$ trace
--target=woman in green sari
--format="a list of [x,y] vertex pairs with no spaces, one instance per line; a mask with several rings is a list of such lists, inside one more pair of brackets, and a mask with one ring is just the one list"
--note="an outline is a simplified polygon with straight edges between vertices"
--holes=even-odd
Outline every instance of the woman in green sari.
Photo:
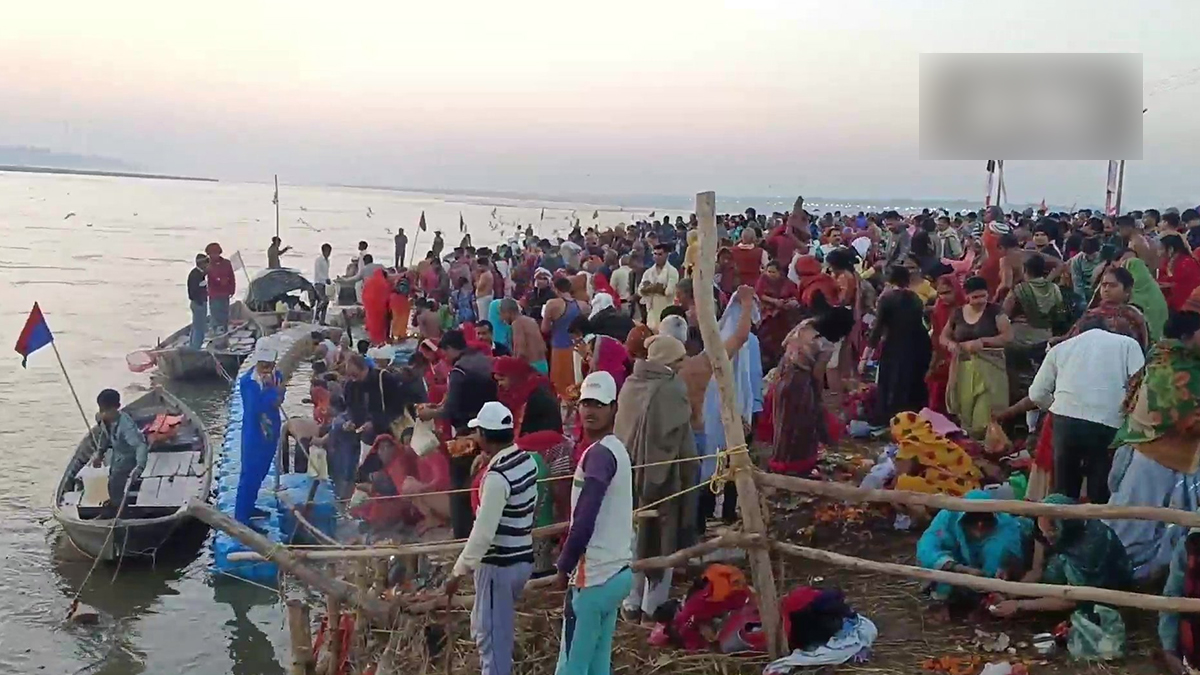
[[940,343],[952,357],[946,391],[946,404],[948,412],[958,417],[960,426],[974,437],[981,439],[994,413],[1004,409],[1009,405],[1009,387],[1004,347],[1012,338],[1012,327],[1005,313],[996,305],[988,302],[987,282],[982,277],[970,277],[964,284],[968,302],[954,311],[939,337]]
[[[1030,583],[1045,583],[1058,585],[1085,586],[1122,590],[1132,586],[1133,570],[1123,545],[1115,533],[1101,520],[1081,520],[1040,516],[1037,520],[1035,535],[1039,545],[1035,548],[1033,568],[1023,581]],[[1068,599],[1047,597],[1034,599],[1008,600],[998,603],[991,612],[996,616],[1009,617],[1022,612],[1063,612],[1075,609],[1077,602]],[[1051,494],[1042,501],[1046,504],[1068,505],[1077,503],[1072,498],[1060,494]]]
[[[1129,303],[1140,309],[1144,316],[1151,344],[1157,342],[1161,337],[1169,312],[1166,300],[1152,273],[1144,262],[1136,256],[1132,250],[1124,249],[1110,254],[1112,262],[1107,262],[1106,266],[1118,266],[1128,270],[1134,281]],[[1103,253],[1109,254],[1108,246]]]

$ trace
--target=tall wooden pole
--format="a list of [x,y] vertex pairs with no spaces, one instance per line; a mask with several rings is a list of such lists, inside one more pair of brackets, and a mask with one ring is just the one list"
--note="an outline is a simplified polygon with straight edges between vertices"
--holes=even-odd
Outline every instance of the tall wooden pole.
[[[695,210],[699,225],[701,253],[696,278],[698,317],[707,355],[712,365],[722,402],[721,417],[724,428],[726,449],[746,448],[742,417],[738,409],[731,364],[719,332],[715,302],[712,291],[717,253],[717,235],[715,215],[715,192],[697,193]],[[753,585],[758,596],[758,603],[770,654],[777,659],[786,651],[779,613],[778,595],[768,549],[756,548],[749,552]],[[738,504],[745,533],[751,535],[767,535],[766,528],[757,488],[753,478],[754,466],[747,452],[738,452],[729,456],[738,493]]]

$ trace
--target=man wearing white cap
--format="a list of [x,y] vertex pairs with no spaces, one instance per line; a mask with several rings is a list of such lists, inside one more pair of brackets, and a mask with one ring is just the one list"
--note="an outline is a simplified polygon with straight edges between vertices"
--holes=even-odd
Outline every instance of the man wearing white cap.
[[515,445],[513,413],[497,400],[484,403],[469,424],[487,462],[480,488],[480,503],[466,544],[455,564],[446,589],[450,596],[456,592],[463,577],[473,573],[476,592],[471,624],[480,654],[482,675],[507,675],[511,674],[515,631],[515,605],[532,573],[533,554],[532,533],[537,497],[537,467],[533,458]]
[[611,672],[612,641],[620,606],[632,589],[633,489],[631,462],[625,446],[613,433],[616,413],[617,386],[611,374],[597,370],[586,377],[580,387],[579,409],[583,428],[588,439],[596,439],[584,452],[579,461],[572,484],[570,528],[557,564],[560,585],[569,586],[565,602],[564,621],[557,675],[582,675]]
[[268,474],[279,440],[282,422],[280,408],[284,396],[283,379],[275,366],[276,352],[265,339],[259,339],[254,352],[255,367],[241,376],[238,383],[242,406],[241,453],[241,468],[235,506],[236,521],[249,525],[252,517],[266,515],[254,507],[259,491]]

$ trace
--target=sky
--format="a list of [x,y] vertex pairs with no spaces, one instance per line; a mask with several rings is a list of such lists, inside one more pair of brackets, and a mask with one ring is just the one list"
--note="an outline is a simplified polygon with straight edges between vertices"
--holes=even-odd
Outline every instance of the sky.
[[[433,2],[353,0],[342,2],[211,0],[201,3],[50,1],[10,4],[0,25],[0,143],[116,157],[152,171],[262,181],[277,172],[285,183],[335,183],[550,193],[688,195],[708,188],[727,195],[983,199],[983,161],[921,161],[918,156],[918,59],[921,52],[1142,52],[1146,113],[1143,155],[1126,168],[1127,205],[1197,204],[1200,130],[1192,111],[1200,105],[1200,4],[1190,0],[1008,0],[999,3],[976,0],[651,0],[584,3],[524,0]],[[1028,202],[1099,203],[1104,195],[1105,162],[1010,161],[1005,165],[1009,199]]]

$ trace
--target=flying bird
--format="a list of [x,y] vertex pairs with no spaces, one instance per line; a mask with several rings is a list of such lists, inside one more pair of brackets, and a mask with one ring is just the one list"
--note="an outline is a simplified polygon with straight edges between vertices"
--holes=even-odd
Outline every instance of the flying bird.
[[74,212],[69,212],[64,218],[64,220],[70,219],[72,217],[76,215],[76,213]]

